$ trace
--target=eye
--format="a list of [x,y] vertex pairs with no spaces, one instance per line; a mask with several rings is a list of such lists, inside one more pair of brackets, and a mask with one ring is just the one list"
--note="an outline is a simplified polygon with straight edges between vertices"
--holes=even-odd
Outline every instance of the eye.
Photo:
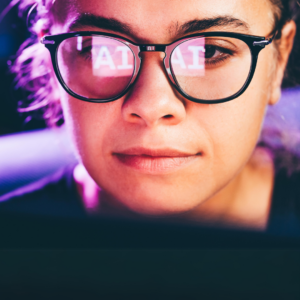
[[205,48],[205,64],[208,65],[216,65],[222,62],[224,62],[233,57],[234,55],[233,51],[230,50],[225,48],[212,45],[206,45]]
[[217,51],[216,47],[214,46],[207,45],[205,48],[205,58],[210,58],[214,57]]
[[205,58],[208,59],[218,57],[225,54],[231,54],[231,51],[227,49],[226,49],[211,45],[206,45],[205,48]]
[[94,57],[95,58],[105,47],[106,53],[107,55],[111,56],[115,55],[116,49],[116,47],[114,46],[102,44],[95,44],[84,47],[82,50],[79,51],[79,55],[83,57],[86,60],[90,60]]
[[101,45],[90,45],[85,47],[80,51],[79,50],[79,55],[84,58],[85,61],[91,61],[93,57],[97,56],[97,52],[98,54],[101,48]]
[[86,46],[81,49],[77,51],[77,55],[85,60],[91,60],[92,56],[92,51],[93,47],[91,46]]

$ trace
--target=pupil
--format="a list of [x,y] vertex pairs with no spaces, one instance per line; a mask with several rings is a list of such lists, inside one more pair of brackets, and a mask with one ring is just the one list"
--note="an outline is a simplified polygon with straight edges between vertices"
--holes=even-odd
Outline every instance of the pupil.
[[216,51],[216,47],[207,45],[205,48],[205,58],[211,58],[215,55]]

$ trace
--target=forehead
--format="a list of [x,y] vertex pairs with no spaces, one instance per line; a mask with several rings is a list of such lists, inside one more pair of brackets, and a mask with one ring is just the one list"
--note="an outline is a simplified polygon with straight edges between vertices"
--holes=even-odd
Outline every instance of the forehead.
[[211,19],[221,17],[228,17],[239,20],[247,26],[237,26],[237,24],[224,24],[218,28],[212,28],[219,30],[227,30],[265,36],[272,30],[273,16],[270,0],[183,0],[76,0],[56,0],[54,7],[55,22],[60,26],[59,31],[66,32],[70,30],[70,26],[80,15],[91,14],[118,21],[128,26],[136,39],[146,40],[158,43],[168,41],[165,39],[172,39],[182,25],[195,20]]

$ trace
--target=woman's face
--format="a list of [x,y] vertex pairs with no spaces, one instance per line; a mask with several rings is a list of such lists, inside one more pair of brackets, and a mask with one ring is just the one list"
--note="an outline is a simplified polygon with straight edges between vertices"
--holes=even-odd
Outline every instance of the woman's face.
[[[96,183],[127,208],[140,213],[157,215],[183,212],[191,210],[212,197],[222,190],[238,176],[250,158],[259,136],[262,122],[267,104],[276,102],[278,86],[274,86],[273,80],[276,75],[276,57],[273,44],[261,51],[253,80],[247,90],[240,96],[232,101],[219,104],[200,104],[192,102],[179,95],[169,82],[163,66],[164,52],[147,52],[142,54],[142,65],[139,77],[131,90],[119,100],[102,104],[86,102],[73,98],[61,89],[61,100],[67,125],[70,129],[78,152],[83,164]],[[55,24],[53,34],[68,32],[72,23],[80,14],[89,13],[126,24],[125,31],[121,32],[99,27],[95,24],[73,26],[72,31],[94,30],[114,33],[138,43],[159,44],[167,44],[179,38],[181,25],[191,21],[228,16],[240,21],[212,27],[204,31],[228,31],[260,36],[269,36],[273,29],[273,15],[270,1],[254,0],[170,0],[85,0],[61,1],[57,0],[54,6]]]

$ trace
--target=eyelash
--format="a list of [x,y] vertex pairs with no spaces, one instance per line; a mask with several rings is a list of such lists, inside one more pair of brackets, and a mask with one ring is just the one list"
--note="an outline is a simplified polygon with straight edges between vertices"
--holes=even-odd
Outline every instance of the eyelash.
[[90,53],[92,52],[90,51],[92,48],[93,47],[89,46],[84,48],[79,52],[80,54],[81,55],[85,57],[83,58],[87,61],[90,61],[91,59],[92,58]]

